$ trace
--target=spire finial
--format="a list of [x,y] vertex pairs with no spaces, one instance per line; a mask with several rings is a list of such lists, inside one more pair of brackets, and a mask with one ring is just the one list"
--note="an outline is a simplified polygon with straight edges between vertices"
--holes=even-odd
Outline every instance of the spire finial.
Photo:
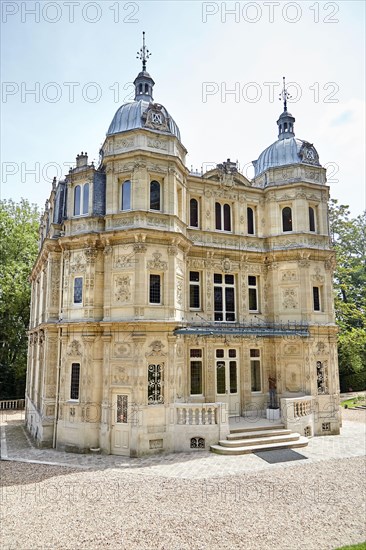
[[137,52],[137,59],[143,60],[142,61],[142,72],[146,71],[146,65],[147,61],[151,55],[151,52],[146,48],[145,41],[145,33],[143,30],[143,45],[141,49]]
[[284,78],[283,76],[283,89],[281,93],[279,95],[279,99],[282,100],[283,100],[284,106],[284,112],[287,112],[287,100],[291,98],[292,97],[288,92],[286,88],[285,76]]

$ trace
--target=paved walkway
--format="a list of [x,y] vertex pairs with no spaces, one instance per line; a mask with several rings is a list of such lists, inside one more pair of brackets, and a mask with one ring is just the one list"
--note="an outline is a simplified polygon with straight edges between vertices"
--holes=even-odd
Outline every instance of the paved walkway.
[[24,428],[22,414],[14,411],[2,416],[1,421],[1,456],[3,460],[11,460],[23,462],[34,462],[92,470],[101,470],[111,468],[135,471],[144,474],[171,478],[194,479],[202,479],[246,472],[264,470],[271,468],[282,468],[333,459],[341,459],[353,457],[364,456],[366,447],[366,427],[365,423],[366,413],[362,411],[357,411],[361,420],[357,422],[344,420],[341,435],[316,437],[310,439],[307,447],[295,450],[305,459],[296,461],[269,464],[254,454],[238,456],[224,456],[204,451],[188,453],[164,454],[140,458],[132,458],[109,455],[101,455],[79,454],[60,452],[52,449],[39,449],[34,447]]

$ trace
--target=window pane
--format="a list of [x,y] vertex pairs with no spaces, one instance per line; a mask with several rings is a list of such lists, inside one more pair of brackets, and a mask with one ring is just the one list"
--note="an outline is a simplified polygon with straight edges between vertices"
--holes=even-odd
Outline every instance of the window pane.
[[254,216],[253,209],[249,207],[247,209],[247,230],[248,234],[254,234]]
[[315,218],[314,209],[311,207],[309,207],[309,227],[310,231],[316,232],[315,231]]
[[313,287],[313,297],[314,311],[320,311],[320,296],[319,287]]
[[219,358],[223,358],[224,356],[224,350],[222,349],[217,349],[216,352],[216,357]]
[[202,362],[200,361],[191,361],[191,395],[200,394],[202,394]]
[[254,276],[248,276],[248,285],[251,286],[256,286],[256,277]]
[[191,284],[190,287],[190,308],[200,308],[200,296],[199,287],[200,286]]
[[229,357],[232,358],[236,357],[237,354],[236,349],[229,349]]
[[216,229],[221,230],[222,225],[221,220],[221,207],[220,203],[215,203],[215,213]]
[[150,364],[148,367],[148,404],[160,404],[164,402],[163,398],[162,387],[163,383],[162,376],[162,365],[158,364]]
[[222,275],[220,274],[214,274],[214,283],[219,284],[223,283],[222,282]]
[[190,352],[190,357],[202,357],[202,350],[200,349],[191,349]]
[[291,208],[287,207],[285,207],[282,211],[282,217],[283,231],[292,231],[292,215]]
[[149,299],[150,303],[153,303],[160,304],[161,300],[160,279],[160,275],[150,275],[150,286]]
[[80,277],[78,277],[74,279],[74,303],[77,304],[82,303],[82,287],[83,279]]
[[225,275],[225,284],[229,284],[234,285],[234,275]]
[[193,227],[198,227],[198,203],[196,199],[191,199],[190,202],[190,226]]
[[237,393],[237,365],[236,361],[230,361],[229,366],[230,387],[230,393]]
[[251,362],[251,390],[252,392],[257,391],[261,391],[260,370],[260,362],[256,360],[252,361]]
[[223,208],[224,214],[224,230],[229,231],[231,231],[231,217],[230,206],[227,204],[225,204]]
[[249,310],[252,311],[256,311],[258,310],[257,297],[257,292],[255,288],[249,288]]
[[260,357],[260,350],[258,349],[251,349],[250,352],[250,357]]
[[74,192],[74,215],[80,215],[80,209],[81,193],[81,189],[79,185],[75,187]]
[[83,187],[83,208],[82,212],[83,214],[87,214],[89,211],[89,185],[87,182]]
[[217,394],[224,394],[226,393],[225,374],[225,362],[223,361],[217,361],[216,366],[216,374],[217,390]]
[[71,374],[71,378],[70,395],[70,399],[79,399],[79,393],[80,371],[80,364],[76,363],[72,363]]
[[122,188],[122,210],[129,210],[131,207],[131,182],[128,180],[123,183]]
[[126,395],[117,395],[117,401],[116,422],[119,423],[127,423],[128,398],[128,396]]
[[160,186],[159,182],[153,180],[150,184],[150,209],[159,210],[161,209],[160,202]]
[[222,321],[223,319],[223,297],[222,288],[220,287],[214,287],[214,303],[215,317],[215,321]]
[[195,282],[199,282],[199,272],[196,272],[190,271],[190,281]]
[[235,310],[235,301],[234,288],[225,288],[226,307],[226,311],[229,312],[234,312]]

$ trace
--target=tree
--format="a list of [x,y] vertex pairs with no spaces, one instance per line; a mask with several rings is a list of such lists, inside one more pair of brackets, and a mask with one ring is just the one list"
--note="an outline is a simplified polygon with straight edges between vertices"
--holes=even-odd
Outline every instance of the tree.
[[336,253],[337,263],[334,280],[336,320],[340,330],[339,337],[339,362],[340,374],[349,374],[366,369],[366,212],[354,219],[350,218],[350,214],[348,206],[338,204],[338,201],[333,199],[330,203],[329,213],[330,219],[330,231],[333,244]]
[[29,276],[38,252],[38,230],[40,214],[36,205],[31,205],[27,200],[21,199],[19,204],[9,200],[0,200],[0,399],[23,398],[25,389],[25,379],[27,359],[27,331],[29,324],[30,291]]

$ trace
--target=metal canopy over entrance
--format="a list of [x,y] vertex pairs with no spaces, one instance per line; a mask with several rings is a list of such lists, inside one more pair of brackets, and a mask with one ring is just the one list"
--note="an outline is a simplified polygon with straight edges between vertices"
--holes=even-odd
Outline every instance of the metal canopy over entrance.
[[229,323],[196,324],[192,323],[184,327],[176,328],[174,332],[177,335],[215,336],[227,335],[238,336],[276,337],[291,336],[309,337],[309,325],[306,323],[286,322],[288,323],[264,323],[263,325],[255,324]]

